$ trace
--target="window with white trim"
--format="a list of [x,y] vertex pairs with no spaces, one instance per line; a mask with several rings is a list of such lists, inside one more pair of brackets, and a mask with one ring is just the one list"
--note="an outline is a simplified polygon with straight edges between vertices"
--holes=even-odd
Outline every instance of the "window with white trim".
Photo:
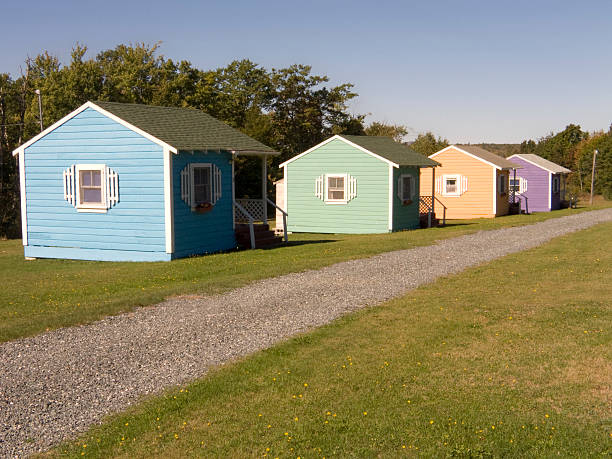
[[346,189],[346,177],[343,175],[327,175],[327,188],[326,201],[345,201]]
[[509,177],[509,191],[521,194],[526,192],[527,190],[527,180],[522,177],[517,177],[515,178]]
[[209,163],[190,163],[180,172],[181,184],[181,199],[193,210],[206,210],[212,208],[221,197],[221,171],[215,164]]
[[80,212],[106,212],[110,207],[115,205],[119,201],[118,182],[118,174],[114,171],[103,164],[76,164],[63,171],[64,199],[74,206]]
[[211,165],[206,165],[202,166],[195,166],[193,169],[192,184],[194,192],[193,195],[193,204],[197,206],[198,205],[212,202],[212,197],[211,188],[212,182]]
[[461,194],[460,189],[460,175],[443,175],[443,195],[448,196],[458,196]]
[[344,173],[332,173],[319,176],[315,178],[314,196],[328,204],[346,204],[357,196],[357,183],[356,178]]
[[398,197],[405,205],[410,204],[415,197],[416,189],[415,179],[412,175],[408,174],[402,174],[398,180]]

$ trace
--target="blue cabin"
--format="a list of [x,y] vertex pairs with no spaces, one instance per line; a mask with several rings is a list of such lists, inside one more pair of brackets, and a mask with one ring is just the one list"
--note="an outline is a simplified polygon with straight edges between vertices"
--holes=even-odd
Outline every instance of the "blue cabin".
[[[253,221],[267,223],[266,158],[278,152],[199,110],[105,102],[88,102],[83,105],[14,151],[12,155],[18,155],[21,185],[22,238],[25,258],[59,258],[116,261],[166,261],[177,258],[232,249],[237,246],[237,230],[243,222],[250,222],[251,247],[255,247]],[[256,155],[262,157],[262,198],[257,200],[235,200],[234,161],[237,155]]]

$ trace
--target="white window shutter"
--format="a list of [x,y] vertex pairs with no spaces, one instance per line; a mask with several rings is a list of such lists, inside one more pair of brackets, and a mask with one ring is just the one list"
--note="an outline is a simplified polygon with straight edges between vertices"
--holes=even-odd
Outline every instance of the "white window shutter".
[[189,206],[191,206],[190,192],[191,188],[190,179],[190,169],[188,164],[180,173],[181,179],[181,199]]
[[107,168],[107,207],[109,208],[117,204],[119,200],[118,178],[118,174],[110,168]]
[[412,175],[411,177],[410,182],[410,199],[414,199],[416,196],[416,186],[415,179]]
[[525,193],[527,190],[527,180],[521,177],[519,183],[519,192],[521,193]]
[[436,180],[436,184],[435,189],[437,193],[442,194],[443,192],[443,177],[438,177]]
[[401,200],[402,200],[403,184],[403,178],[401,175],[398,179],[397,184],[397,197]]
[[70,204],[75,205],[76,203],[75,177],[75,166],[73,165],[63,171],[64,197],[64,199],[70,203]]
[[349,175],[347,175],[348,181],[348,194],[347,201],[349,201],[353,199],[357,196],[357,183],[356,178],[353,177]]
[[221,171],[217,166],[213,164],[212,166],[213,178],[213,183],[212,204],[214,205],[220,199],[222,195],[221,178]]
[[461,183],[461,189],[460,194],[463,194],[468,191],[468,177],[464,176],[462,176],[460,177]]
[[315,197],[316,197],[322,200],[324,199],[323,186],[323,175],[316,177],[315,182]]

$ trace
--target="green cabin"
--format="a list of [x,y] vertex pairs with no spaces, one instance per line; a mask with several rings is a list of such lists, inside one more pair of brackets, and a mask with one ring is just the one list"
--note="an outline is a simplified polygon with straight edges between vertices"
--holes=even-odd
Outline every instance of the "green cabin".
[[419,177],[421,168],[434,168],[440,164],[387,137],[371,136],[336,135],[281,164],[284,174],[282,196],[277,197],[283,202],[288,215],[287,230],[291,232],[336,233],[379,233],[418,228],[420,221]]

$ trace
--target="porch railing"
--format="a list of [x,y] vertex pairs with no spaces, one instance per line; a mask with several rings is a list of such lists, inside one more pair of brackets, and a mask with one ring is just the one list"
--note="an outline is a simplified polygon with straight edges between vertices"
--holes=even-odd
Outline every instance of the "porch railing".
[[250,217],[255,221],[264,221],[265,214],[264,211],[264,201],[261,199],[235,199],[236,208],[235,209],[235,221],[238,223],[248,223]]
[[237,200],[233,202],[234,208],[235,221],[241,223],[249,223],[250,238],[251,248],[255,249],[254,219],[254,218]]
[[[442,224],[445,225],[446,221],[446,212],[447,208],[437,197],[427,196],[420,196],[419,201],[419,214],[430,214],[430,209],[432,209],[432,199],[435,199],[434,203],[442,207],[443,211],[443,215]],[[428,217],[433,219],[434,214]]]
[[283,226],[284,242],[286,243],[288,242],[287,223],[287,218],[288,214],[283,209],[276,205],[276,203],[272,201],[268,198],[266,197],[267,202],[269,203],[282,213],[283,222]]
[[519,214],[520,212],[522,207],[524,207],[526,215],[527,214],[529,213],[528,208],[528,200],[527,196],[524,195],[511,189],[508,194],[509,200],[511,204],[518,202],[519,204]]

